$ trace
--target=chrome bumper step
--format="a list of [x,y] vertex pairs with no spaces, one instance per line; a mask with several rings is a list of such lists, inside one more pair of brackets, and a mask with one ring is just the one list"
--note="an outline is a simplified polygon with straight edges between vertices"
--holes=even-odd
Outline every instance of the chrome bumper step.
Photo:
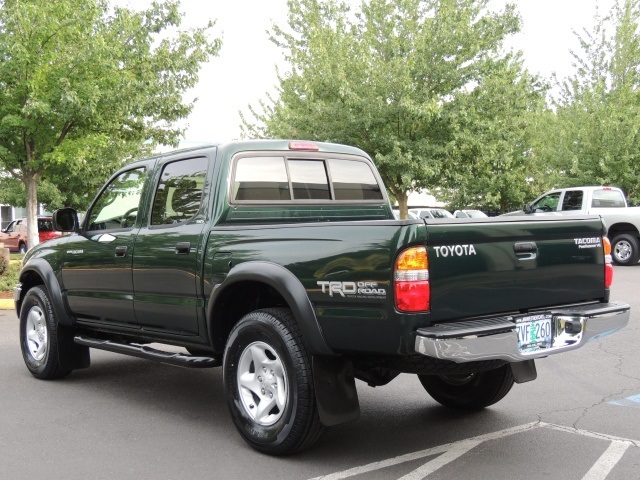
[[549,355],[579,348],[586,343],[618,331],[628,324],[630,316],[630,305],[623,303],[600,303],[549,309],[545,312],[551,314],[556,331],[551,346],[530,352],[520,352],[514,317],[502,316],[442,324],[418,329],[416,335],[415,349],[417,353],[431,357],[449,360],[459,363],[483,360],[501,360],[516,362],[545,357]]

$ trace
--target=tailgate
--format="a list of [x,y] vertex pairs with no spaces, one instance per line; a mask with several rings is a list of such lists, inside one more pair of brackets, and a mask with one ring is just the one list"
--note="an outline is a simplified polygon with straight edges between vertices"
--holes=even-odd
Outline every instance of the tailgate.
[[507,217],[478,220],[454,220],[427,224],[427,243],[431,292],[431,310],[432,320],[464,318],[504,312],[523,311],[528,309],[580,302],[604,298],[604,257],[602,245],[603,226],[599,217],[537,217],[533,218]]

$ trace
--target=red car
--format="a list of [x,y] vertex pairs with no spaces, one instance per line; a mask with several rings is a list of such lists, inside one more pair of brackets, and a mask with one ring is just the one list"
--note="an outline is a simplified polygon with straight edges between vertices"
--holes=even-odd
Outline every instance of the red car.
[[[14,252],[24,253],[28,250],[26,218],[13,220],[0,234],[0,243],[4,243],[5,247]],[[38,217],[38,222],[39,240],[41,243],[47,240],[61,236],[61,232],[53,231],[52,217]]]

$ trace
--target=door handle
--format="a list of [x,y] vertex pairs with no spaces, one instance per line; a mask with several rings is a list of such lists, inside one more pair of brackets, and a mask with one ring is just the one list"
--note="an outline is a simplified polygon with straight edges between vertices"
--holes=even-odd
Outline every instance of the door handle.
[[175,252],[176,254],[185,255],[190,253],[190,242],[178,242],[175,247]]
[[536,251],[537,250],[537,246],[535,242],[519,242],[514,244],[514,251],[517,253],[532,253]]
[[118,257],[123,257],[126,255],[128,248],[127,246],[119,246],[115,248],[115,256]]
[[523,260],[531,260],[537,258],[537,246],[535,242],[519,242],[514,244],[514,251],[518,259]]

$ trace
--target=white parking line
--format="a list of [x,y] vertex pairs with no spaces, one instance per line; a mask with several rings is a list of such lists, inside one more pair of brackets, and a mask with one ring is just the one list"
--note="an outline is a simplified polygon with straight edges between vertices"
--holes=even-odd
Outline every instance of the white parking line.
[[400,478],[399,480],[422,480],[430,474],[441,468],[461,456],[481,443],[481,441],[466,440],[453,445],[451,449],[420,467],[412,472]]
[[636,447],[640,447],[640,440],[631,439],[594,432],[578,429],[571,427],[561,425],[545,423],[546,422],[539,422],[538,426],[542,427],[589,437],[599,439],[611,441],[627,442]]
[[507,436],[540,428],[545,428],[602,440],[609,441],[610,445],[587,473],[582,480],[601,480],[605,478],[620,460],[630,446],[640,447],[640,441],[577,429],[570,427],[542,422],[530,423],[450,443],[372,463],[327,475],[313,478],[309,480],[339,480],[432,456],[439,455],[398,480],[422,480],[432,473],[455,460],[482,443],[488,441],[503,438]]
[[309,480],[340,480],[369,472],[412,461],[429,456],[436,455],[440,455],[452,449],[454,446],[463,442],[476,442],[481,443],[489,440],[493,440],[539,427],[538,422],[534,422],[491,433],[456,442],[438,446],[385,460],[368,464],[363,466],[353,468],[340,472],[314,478]]
[[630,442],[613,441],[607,449],[587,473],[582,480],[604,480],[622,457],[631,444]]

